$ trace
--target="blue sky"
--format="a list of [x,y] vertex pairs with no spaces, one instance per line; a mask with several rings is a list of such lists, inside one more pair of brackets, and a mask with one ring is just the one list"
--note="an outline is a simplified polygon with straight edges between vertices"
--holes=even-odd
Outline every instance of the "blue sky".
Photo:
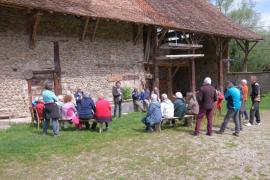
[[270,26],[270,0],[254,0],[256,3],[256,11],[261,14],[262,22],[263,20],[264,24]]
[[[255,7],[256,11],[261,15],[261,20],[263,24],[263,25],[270,26],[270,0],[250,0],[254,2],[255,2],[256,6]],[[235,4],[236,6],[240,4],[242,0],[235,0]],[[214,0],[210,0],[213,2],[214,2]]]

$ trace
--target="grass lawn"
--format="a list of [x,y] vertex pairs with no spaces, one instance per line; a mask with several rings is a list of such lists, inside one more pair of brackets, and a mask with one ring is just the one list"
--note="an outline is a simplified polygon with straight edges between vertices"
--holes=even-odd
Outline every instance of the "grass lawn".
[[[48,160],[54,156],[69,157],[84,152],[93,152],[107,147],[109,143],[119,144],[120,146],[124,144],[123,142],[142,141],[147,141],[149,134],[144,132],[144,126],[140,121],[144,114],[145,113],[131,113],[131,114],[124,116],[120,119],[115,119],[110,126],[110,130],[101,134],[85,130],[77,131],[72,127],[62,131],[60,137],[55,138],[52,136],[43,136],[40,129],[39,131],[34,127],[30,127],[29,124],[24,124],[12,125],[12,127],[6,130],[0,131],[0,176],[3,167],[8,163],[18,163],[33,166],[44,160]],[[192,129],[185,127],[177,127],[177,131],[173,128],[167,128],[162,132],[172,136],[180,132],[185,133],[191,133]],[[261,110],[270,110],[270,94],[266,94],[261,104]],[[224,116],[218,116],[214,123],[214,126],[219,126]],[[250,102],[248,102],[247,108],[250,108]],[[225,114],[225,108],[222,113]],[[187,136],[184,133],[183,136]]]

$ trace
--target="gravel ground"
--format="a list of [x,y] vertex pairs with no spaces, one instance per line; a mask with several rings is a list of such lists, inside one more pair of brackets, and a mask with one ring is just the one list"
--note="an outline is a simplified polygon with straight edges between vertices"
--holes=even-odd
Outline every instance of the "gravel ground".
[[270,112],[263,112],[263,121],[260,126],[244,127],[244,131],[237,137],[232,136],[233,131],[231,129],[234,125],[231,123],[225,134],[221,135],[215,134],[210,138],[202,133],[199,137],[194,137],[190,135],[191,131],[190,129],[177,128],[172,131],[164,131],[160,134],[151,134],[145,139],[127,139],[124,141],[116,141],[105,144],[101,149],[90,152],[83,152],[75,156],[69,157],[53,157],[46,161],[42,161],[38,164],[30,165],[11,163],[2,169],[2,174],[5,179],[109,179],[193,179],[250,179],[254,180],[259,179],[270,179],[270,123],[268,119]]

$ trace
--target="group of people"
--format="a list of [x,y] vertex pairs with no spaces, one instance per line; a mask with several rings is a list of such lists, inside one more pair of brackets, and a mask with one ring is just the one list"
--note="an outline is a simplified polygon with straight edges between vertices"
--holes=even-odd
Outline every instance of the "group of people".
[[[202,86],[195,96],[193,93],[187,93],[185,100],[180,92],[176,92],[175,96],[175,100],[173,104],[166,94],[161,94],[161,102],[158,93],[152,92],[151,95],[150,105],[149,106],[146,117],[143,118],[142,121],[146,126],[146,131],[153,131],[155,127],[154,125],[158,123],[162,123],[162,118],[167,118],[178,117],[179,119],[183,118],[185,114],[188,114],[197,116],[197,119],[194,134],[195,136],[199,135],[201,127],[201,123],[205,115],[207,119],[207,135],[212,137],[213,131],[212,129],[213,125],[213,120],[216,109],[221,111],[222,107],[222,101],[225,99],[227,102],[227,112],[223,122],[218,133],[223,134],[230,120],[233,119],[235,124],[235,131],[232,135],[238,136],[243,129],[242,122],[243,115],[247,121],[248,119],[248,114],[246,108],[246,103],[248,99],[248,87],[247,80],[243,80],[238,84],[232,81],[228,81],[226,87],[224,94],[216,89],[212,84],[211,78],[207,77],[204,81]],[[257,77],[252,75],[250,80],[251,86],[251,91],[250,95],[252,104],[250,111],[249,123],[246,124],[246,126],[251,126],[254,124],[254,120],[256,117],[256,124],[260,125],[261,122],[259,110],[259,106],[261,99],[261,88],[257,81]]]
[[158,91],[153,91],[151,95],[151,98],[146,117],[143,118],[142,121],[146,126],[146,131],[153,132],[155,127],[154,125],[158,123],[162,123],[162,119],[172,119],[171,124],[169,125],[174,126],[175,122],[174,118],[176,118],[183,119],[185,115],[192,115],[197,116],[199,112],[199,105],[195,97],[192,92],[187,93],[187,94],[186,98],[184,98],[181,92],[177,92],[173,98],[175,99],[173,103],[170,99],[169,99],[167,94],[162,94],[161,97],[161,101],[157,92]]
[[91,97],[89,93],[84,92],[79,88],[75,94],[70,93],[64,96],[62,95],[56,96],[52,89],[52,83],[46,83],[44,91],[42,92],[42,96],[36,99],[32,104],[37,111],[39,117],[43,118],[43,132],[46,136],[48,130],[48,126],[51,120],[52,124],[53,132],[54,136],[59,135],[59,124],[58,120],[60,119],[74,124],[77,129],[82,129],[82,121],[84,121],[86,128],[90,128],[89,120],[95,118],[96,121],[92,124],[91,129],[95,130],[97,123],[106,123],[106,130],[108,127],[108,123],[112,122],[112,115],[111,111],[112,109],[110,103],[104,99],[103,95],[99,95],[96,104]]
[[[246,108],[246,103],[248,99],[248,89],[247,80],[242,80],[238,85],[232,81],[228,81],[224,94],[213,87],[211,78],[205,78],[202,86],[196,94],[188,92],[184,98],[181,92],[177,92],[172,98],[174,98],[174,103],[170,100],[167,94],[161,94],[161,100],[158,88],[156,86],[151,93],[148,88],[138,93],[138,89],[134,88],[132,95],[135,110],[140,109],[148,114],[142,120],[146,127],[146,130],[151,132],[155,130],[155,124],[162,123],[162,119],[174,119],[176,118],[183,119],[185,115],[194,115],[197,119],[195,129],[193,135],[197,136],[200,132],[202,119],[205,115],[207,119],[207,135],[211,136],[213,133],[212,127],[215,110],[221,111],[222,107],[222,102],[225,98],[227,102],[227,112],[223,122],[218,133],[223,134],[228,124],[229,120],[233,119],[235,124],[235,131],[233,135],[238,136],[242,128],[242,117],[244,116],[247,121],[248,115]],[[56,137],[59,133],[59,125],[58,120],[61,119],[74,124],[77,129],[82,129],[82,120],[88,130],[90,127],[89,120],[95,118],[97,121],[92,124],[91,129],[95,130],[97,123],[105,123],[108,129],[108,123],[112,122],[112,108],[109,102],[104,99],[103,95],[99,95],[96,104],[91,97],[90,94],[79,89],[74,94],[70,93],[66,95],[56,96],[52,89],[52,83],[46,83],[42,96],[35,99],[32,104],[37,111],[38,116],[43,119],[43,133],[47,134],[49,122],[52,121],[53,132]],[[260,125],[260,120],[259,106],[261,99],[261,90],[260,86],[257,82],[256,76],[251,76],[251,94],[252,106],[250,112],[249,123],[245,124],[248,126],[253,126],[255,117],[257,125]],[[117,81],[112,90],[112,94],[114,102],[114,111],[113,116],[116,117],[118,108],[118,115],[120,118],[122,113],[123,91],[120,81]],[[172,120],[171,125],[176,124]]]

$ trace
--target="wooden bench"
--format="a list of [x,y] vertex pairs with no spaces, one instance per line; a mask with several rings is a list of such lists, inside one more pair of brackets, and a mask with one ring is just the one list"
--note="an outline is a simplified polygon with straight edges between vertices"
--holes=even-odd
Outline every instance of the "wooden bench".
[[195,117],[194,115],[186,115],[182,118],[176,117],[166,118],[162,118],[162,122],[161,125],[164,123],[169,122],[171,124],[173,120],[178,121],[176,120],[181,121],[179,120],[183,119],[187,121],[187,125],[188,127],[192,127],[193,126],[193,122]]

